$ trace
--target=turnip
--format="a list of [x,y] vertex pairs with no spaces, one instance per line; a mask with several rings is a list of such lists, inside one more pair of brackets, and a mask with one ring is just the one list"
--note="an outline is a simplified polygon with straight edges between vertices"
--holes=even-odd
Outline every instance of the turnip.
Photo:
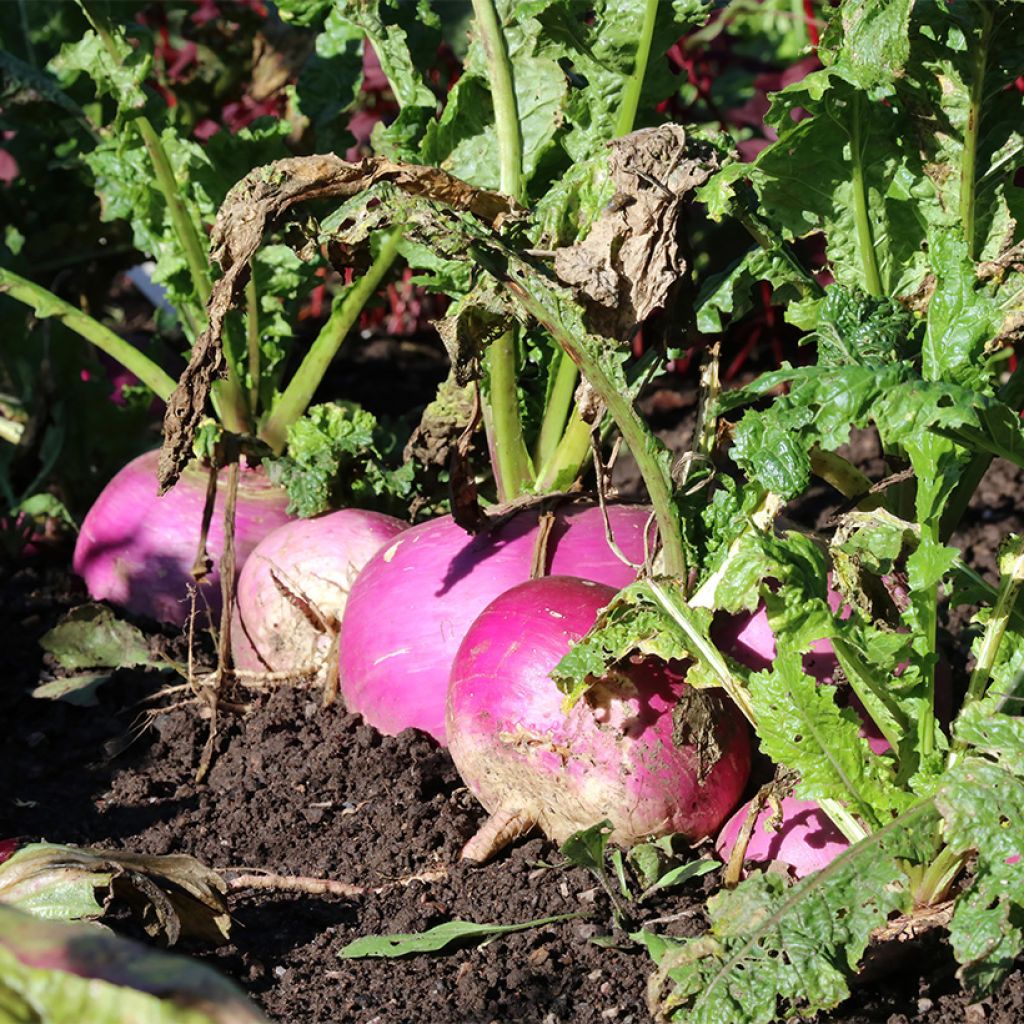
[[[445,705],[449,675],[458,646],[475,617],[500,593],[530,578],[540,520],[536,511],[524,511],[493,531],[472,538],[448,516],[415,526],[376,553],[360,574],[349,595],[340,633],[339,683],[346,705],[383,733],[396,734],[406,728],[419,728],[445,743]],[[546,568],[554,574],[572,574],[620,588],[633,580],[636,569],[620,560],[606,542],[604,518],[598,506],[560,509],[547,543]],[[617,547],[633,563],[643,562],[649,510],[636,506],[611,506],[607,510]]]
[[[173,625],[182,625],[189,615],[188,588],[199,541],[207,484],[207,473],[195,466],[186,470],[177,484],[163,496],[157,495],[157,450],[139,456],[115,475],[87,514],[76,544],[73,561],[74,571],[83,578],[93,599],[107,600],[135,614]],[[236,564],[241,567],[256,544],[270,531],[288,521],[286,493],[268,482],[261,469],[247,468],[240,474],[235,531]],[[223,516],[225,480],[221,478],[206,544],[215,565],[202,591],[205,600],[216,615],[221,603],[217,562],[223,548]]]
[[[850,845],[845,837],[815,802],[788,796],[781,801],[781,822],[777,830],[768,827],[774,813],[771,807],[765,806],[758,815],[752,830],[743,863],[752,867],[765,868],[772,864],[782,864],[796,878],[801,878],[826,866]],[[723,860],[728,861],[732,853],[751,806],[749,801],[735,812],[722,829],[716,842],[716,849]]]
[[252,671],[292,672],[314,667],[322,669],[334,640],[350,588],[362,567],[382,545],[407,528],[407,524],[381,513],[356,509],[346,509],[314,518],[289,522],[272,531],[254,548],[239,575],[231,636],[234,667]]
[[576,831],[609,819],[614,842],[627,847],[645,837],[676,833],[695,841],[713,832],[738,800],[749,774],[750,738],[739,710],[712,692],[689,690],[682,675],[655,660],[630,662],[596,683],[569,711],[549,674],[567,650],[591,628],[600,610],[616,595],[612,588],[572,577],[547,577],[513,587],[491,603],[467,631],[454,661],[448,697],[447,722],[450,751],[462,778],[492,816],[462,852],[465,858],[482,861],[507,841],[537,826],[558,843]]

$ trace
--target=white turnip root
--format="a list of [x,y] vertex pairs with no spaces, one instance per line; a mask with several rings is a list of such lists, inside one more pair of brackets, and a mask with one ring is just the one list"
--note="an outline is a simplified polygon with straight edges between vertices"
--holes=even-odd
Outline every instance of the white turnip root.
[[375,552],[407,527],[406,523],[378,512],[355,509],[346,509],[313,518],[289,522],[271,532],[253,549],[239,577],[231,632],[232,652],[235,668],[257,672],[294,672],[315,670],[322,676],[326,670],[326,659],[332,651],[349,590],[358,574]]
[[537,826],[556,842],[608,818],[614,828],[610,840],[626,847],[648,836],[679,833],[693,841],[712,833],[734,806],[746,782],[750,764],[750,739],[741,713],[723,695],[688,688],[681,674],[654,660],[633,662],[610,673],[569,710],[549,674],[561,658],[592,626],[599,612],[616,594],[612,588],[572,577],[547,577],[515,586],[491,602],[466,633],[453,664],[448,699],[447,726],[450,751],[463,780],[492,816],[462,852],[466,859],[484,861],[505,843]]
[[[360,574],[349,595],[340,633],[339,683],[346,705],[383,733],[394,734],[413,726],[445,743],[445,705],[449,675],[458,646],[473,620],[490,601],[511,587],[530,578],[538,532],[538,512],[524,511],[489,533],[472,537],[447,516],[412,527],[376,553]],[[573,574],[620,588],[635,579],[635,567],[623,563],[608,545],[601,509],[594,506],[574,506],[558,510],[546,549],[546,568],[552,573]],[[606,509],[615,540],[622,553],[633,563],[642,563],[646,549],[645,536],[650,514],[647,508],[622,505]]]
[[[135,614],[173,625],[182,625],[189,616],[188,587],[199,541],[207,487],[207,472],[197,467],[187,468],[176,485],[163,496],[158,496],[156,469],[159,451],[151,451],[136,458],[115,475],[85,517],[73,557],[73,570],[82,577],[93,599],[106,600]],[[235,562],[240,570],[252,549],[267,533],[288,521],[286,492],[270,483],[261,469],[246,468],[240,473],[235,528]],[[226,496],[226,472],[221,474],[206,546],[214,564],[201,593],[200,607],[207,603],[215,615],[220,612],[221,598],[217,563],[223,549],[223,513]]]

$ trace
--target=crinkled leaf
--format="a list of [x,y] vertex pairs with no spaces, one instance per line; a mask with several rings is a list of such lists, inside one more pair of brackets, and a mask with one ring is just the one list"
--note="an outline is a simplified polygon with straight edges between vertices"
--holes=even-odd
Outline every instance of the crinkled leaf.
[[849,983],[867,947],[873,929],[883,926],[893,912],[907,912],[913,904],[903,862],[924,863],[930,859],[937,815],[930,803],[920,804],[838,856],[828,867],[790,887],[781,875],[755,873],[733,890],[721,892],[709,901],[710,934],[682,941],[659,936],[647,944],[660,963],[649,989],[649,1002],[668,1019],[683,1024],[720,1024],[724,1021],[767,1024],[782,1015],[812,1016],[817,1010],[832,1008],[849,995]]
[[397,469],[388,466],[384,458],[391,439],[379,426],[374,416],[354,403],[344,402],[311,406],[303,417],[290,426],[287,433],[287,454],[270,464],[270,476],[289,492],[289,512],[305,517],[315,516],[330,509],[351,506],[396,510],[411,492],[413,468],[410,463]]
[[[108,42],[114,53],[110,52],[98,33],[90,29],[77,42],[65,44],[49,66],[64,86],[71,84],[83,73],[89,76],[95,84],[99,95],[112,97],[117,101],[119,108],[139,110],[145,106],[147,98],[143,86],[151,71],[151,57],[148,46],[131,44],[121,32],[115,30],[108,33]],[[134,26],[136,33],[143,30]]]
[[944,834],[954,854],[977,853],[977,863],[968,889],[958,898],[949,934],[964,982],[976,997],[991,993],[1010,970],[1024,948],[1024,884],[1018,860],[1024,851],[1024,780],[1020,766],[1024,763],[1024,723],[1018,718],[992,714],[990,708],[981,707],[975,714],[967,713],[957,722],[957,736],[998,757],[996,762],[972,756],[959,761],[936,794],[936,803],[944,818]]

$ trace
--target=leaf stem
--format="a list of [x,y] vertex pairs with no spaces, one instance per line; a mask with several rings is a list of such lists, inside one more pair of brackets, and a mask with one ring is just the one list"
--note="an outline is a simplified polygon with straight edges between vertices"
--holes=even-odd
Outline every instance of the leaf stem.
[[282,451],[286,443],[287,429],[303,415],[326,371],[368,300],[378,287],[396,258],[403,233],[403,227],[399,226],[385,235],[377,255],[370,267],[333,308],[330,315],[283,392],[273,402],[270,413],[257,434],[276,452]]
[[643,18],[640,29],[633,69],[625,85],[615,125],[615,136],[619,137],[627,134],[633,130],[650,56],[659,0],[646,0]]
[[568,416],[573,404],[573,400],[578,374],[575,365],[566,353],[558,348],[552,361],[555,368],[555,379],[547,398],[540,430],[534,451],[534,464],[539,467],[538,478],[544,476],[544,469],[558,450],[564,431],[568,430]]
[[982,21],[981,37],[974,55],[974,71],[970,92],[970,97],[961,158],[961,173],[959,203],[959,216],[962,224],[969,257],[975,259],[975,188],[977,168],[977,149],[982,112],[982,103],[989,45],[989,36],[993,21],[985,3],[979,3],[978,6]]
[[259,299],[253,269],[250,267],[250,275],[245,287],[246,303],[246,331],[248,355],[248,371],[250,380],[249,407],[252,411],[257,408],[260,388],[260,368],[261,364],[259,314]]
[[[517,351],[515,332],[510,330],[493,342],[484,355],[484,365],[488,386],[483,390],[485,427],[500,502],[511,500],[530,490],[534,473],[525,444],[516,385]],[[498,145],[500,190],[518,201],[523,199],[522,160],[522,136],[510,58],[494,0],[473,0],[474,15],[487,58]]]
[[983,697],[991,677],[992,670],[1024,580],[1024,537],[1017,537],[1009,554],[1010,560],[1009,570],[1001,578],[998,595],[985,631],[975,667],[972,673],[964,700],[963,707]]
[[517,200],[522,199],[522,139],[511,65],[505,39],[493,0],[473,0],[473,8],[482,43],[488,59],[490,83],[495,116],[499,155],[500,189]]
[[137,377],[163,401],[167,401],[177,383],[158,365],[111,330],[90,316],[46,289],[8,270],[0,268],[0,294],[6,294],[32,308],[39,318],[55,317],[71,330],[100,349]]
[[656,456],[660,444],[635,410],[631,397],[616,386],[606,373],[599,359],[585,342],[566,329],[559,319],[520,282],[512,280],[505,283],[527,312],[536,319],[567,352],[602,400],[634,457],[649,494],[658,524],[663,550],[666,574],[685,578],[687,568],[678,513],[673,496],[673,488],[668,466]]
[[852,110],[852,131],[850,137],[855,223],[866,289],[873,297],[882,297],[883,291],[875,251],[875,247],[868,203],[867,186],[864,176],[863,157],[862,118],[863,96],[859,92],[854,95]]

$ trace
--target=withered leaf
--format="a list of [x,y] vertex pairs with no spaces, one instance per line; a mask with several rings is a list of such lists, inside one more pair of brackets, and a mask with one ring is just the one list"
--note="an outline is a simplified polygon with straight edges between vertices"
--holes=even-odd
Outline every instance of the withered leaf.
[[609,171],[616,193],[583,241],[555,250],[555,270],[559,277],[577,290],[587,309],[593,331],[619,340],[627,337],[657,309],[669,305],[674,290],[683,281],[687,266],[680,238],[679,222],[691,191],[704,183],[719,166],[719,154],[709,143],[690,138],[681,125],[665,125],[632,133],[610,142]]
[[494,226],[518,210],[513,200],[497,192],[474,188],[439,168],[398,163],[381,157],[368,157],[351,164],[332,154],[283,159],[250,172],[231,190],[219,212],[211,235],[211,257],[222,269],[223,275],[215,284],[207,308],[208,323],[193,347],[191,358],[167,404],[164,419],[164,443],[157,471],[161,492],[172,486],[191,457],[192,440],[205,411],[212,382],[225,370],[221,339],[226,314],[238,304],[249,275],[250,260],[259,248],[267,228],[296,204],[309,200],[352,197],[380,182],[389,182],[407,194],[435,199],[456,210],[467,212]]

